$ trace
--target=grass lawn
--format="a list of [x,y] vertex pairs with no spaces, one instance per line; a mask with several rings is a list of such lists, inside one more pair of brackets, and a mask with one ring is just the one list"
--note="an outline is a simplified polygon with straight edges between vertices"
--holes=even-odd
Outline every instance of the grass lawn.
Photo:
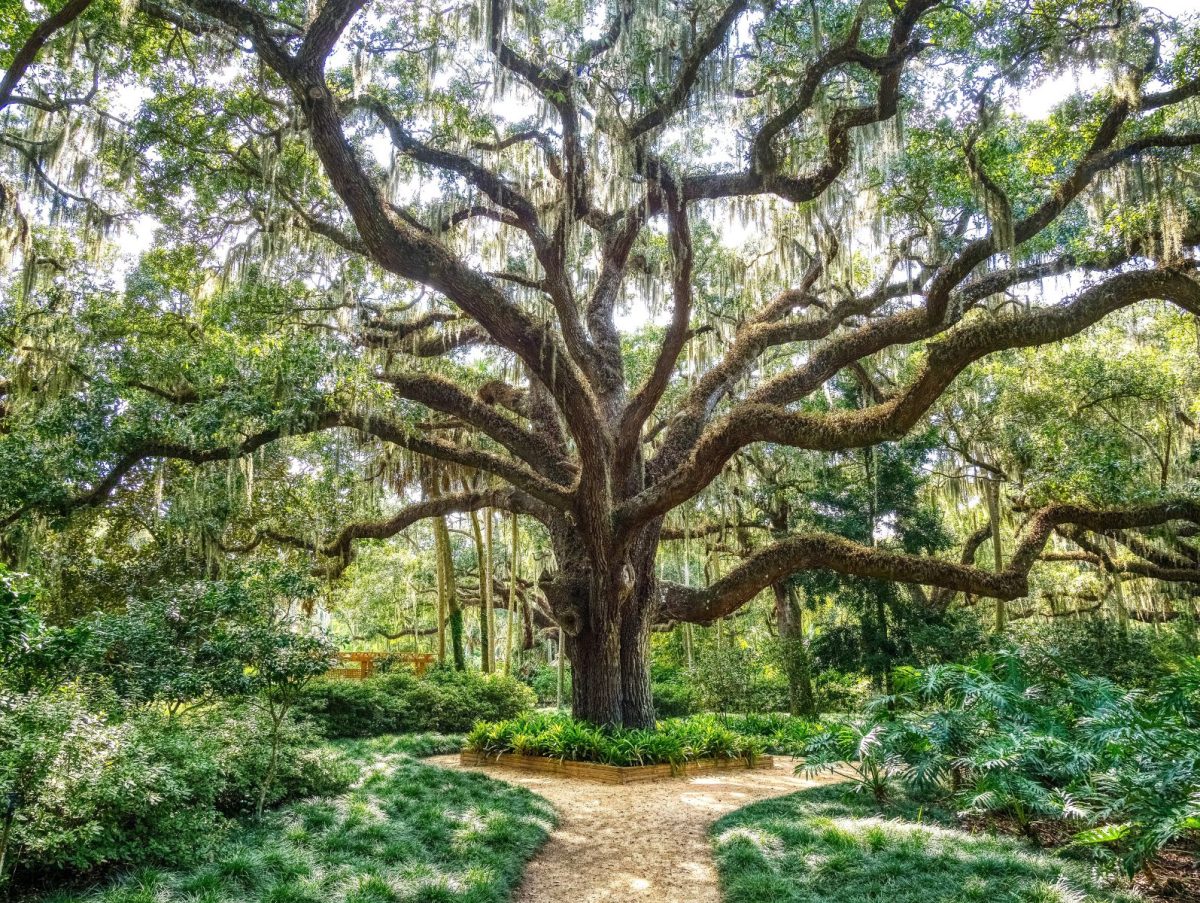
[[344,903],[495,903],[507,900],[526,863],[547,836],[555,817],[549,804],[532,793],[473,773],[445,771],[412,758],[461,747],[461,738],[393,736],[337,744],[361,768],[358,783],[341,797],[303,801],[270,814],[260,826],[236,830],[204,865],[181,871],[143,869],[94,888],[56,891],[43,898],[43,903]]
[[844,787],[828,786],[748,806],[721,818],[712,829],[719,875],[727,903],[999,903],[1131,903],[1141,897],[1102,887],[1085,864],[1062,859],[1012,838],[973,834],[935,823],[914,806],[900,804],[882,811],[870,800],[848,795]]

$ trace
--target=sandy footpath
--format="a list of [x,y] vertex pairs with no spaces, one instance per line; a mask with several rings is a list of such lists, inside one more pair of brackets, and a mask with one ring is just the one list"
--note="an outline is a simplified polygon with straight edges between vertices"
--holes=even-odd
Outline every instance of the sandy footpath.
[[[530,864],[513,899],[516,903],[600,903],[604,901],[651,901],[655,903],[719,903],[720,897],[708,833],[709,826],[723,814],[756,801],[795,792],[833,779],[808,780],[792,774],[793,762],[786,757],[776,757],[774,768],[713,773],[627,785],[615,785],[491,766],[469,769],[528,788],[552,802],[559,815],[559,825]],[[447,768],[462,769],[456,755],[434,757],[425,761]]]

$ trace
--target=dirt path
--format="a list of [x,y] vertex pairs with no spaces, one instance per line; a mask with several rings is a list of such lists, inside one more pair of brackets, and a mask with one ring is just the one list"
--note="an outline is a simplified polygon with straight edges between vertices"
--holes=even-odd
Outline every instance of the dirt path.
[[[719,903],[720,895],[707,830],[723,814],[756,801],[797,791],[831,779],[808,780],[792,775],[792,760],[777,756],[774,769],[721,772],[628,785],[615,785],[519,771],[498,766],[469,769],[527,787],[552,802],[559,814],[559,825],[527,868],[522,882],[513,898],[514,903],[606,903],[610,901],[642,901],[646,903]],[[461,769],[457,756],[437,756],[426,761],[443,767]]]

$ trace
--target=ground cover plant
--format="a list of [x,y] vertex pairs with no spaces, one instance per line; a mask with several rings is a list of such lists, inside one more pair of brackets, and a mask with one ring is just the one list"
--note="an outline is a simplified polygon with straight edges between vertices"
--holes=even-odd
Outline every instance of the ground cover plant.
[[[1104,865],[1129,877],[1140,876],[1151,888],[1160,889],[1154,862],[1177,851],[1195,857],[1200,839],[1200,659],[1183,659],[1143,691],[1125,689],[1104,678],[1041,670],[1034,673],[1020,656],[1004,655],[967,665],[944,665],[898,675],[899,695],[876,701],[872,712],[837,723],[810,738],[804,748],[806,772],[836,771],[880,805],[905,792],[994,826],[1010,826],[1027,839],[1089,851]],[[1169,885],[1194,884],[1194,874],[1168,880]]]
[[727,903],[863,903],[885,900],[895,903],[1132,903],[1140,897],[1099,881],[1085,863],[1064,859],[1012,837],[967,832],[956,825],[953,815],[900,797],[881,807],[868,796],[851,794],[835,784],[748,806],[721,818],[711,830],[723,895]]
[[591,762],[619,766],[666,764],[676,766],[702,759],[725,759],[744,758],[752,762],[764,751],[766,744],[757,737],[738,734],[713,715],[663,720],[650,729],[599,728],[564,714],[539,714],[500,722],[480,722],[466,736],[466,748],[487,755],[511,754],[541,756],[567,761]]
[[58,889],[39,898],[39,903],[340,903],[500,903],[507,900],[526,862],[546,837],[556,818],[550,806],[528,791],[467,772],[452,772],[422,763],[412,756],[443,751],[461,742],[461,738],[427,735],[373,738],[339,744],[337,748],[354,764],[358,778],[345,793],[307,799],[268,813],[261,822],[229,832],[209,854],[189,868],[144,867],[90,887]]

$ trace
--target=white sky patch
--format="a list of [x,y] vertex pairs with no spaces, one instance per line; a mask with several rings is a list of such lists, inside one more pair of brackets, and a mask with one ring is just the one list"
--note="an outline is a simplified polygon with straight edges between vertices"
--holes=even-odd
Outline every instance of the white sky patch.
[[1080,92],[1091,93],[1106,83],[1107,79],[1104,74],[1096,70],[1078,70],[1064,73],[1037,85],[1024,89],[1014,98],[1014,110],[1025,118],[1036,120],[1046,118],[1056,106],[1073,93]]

